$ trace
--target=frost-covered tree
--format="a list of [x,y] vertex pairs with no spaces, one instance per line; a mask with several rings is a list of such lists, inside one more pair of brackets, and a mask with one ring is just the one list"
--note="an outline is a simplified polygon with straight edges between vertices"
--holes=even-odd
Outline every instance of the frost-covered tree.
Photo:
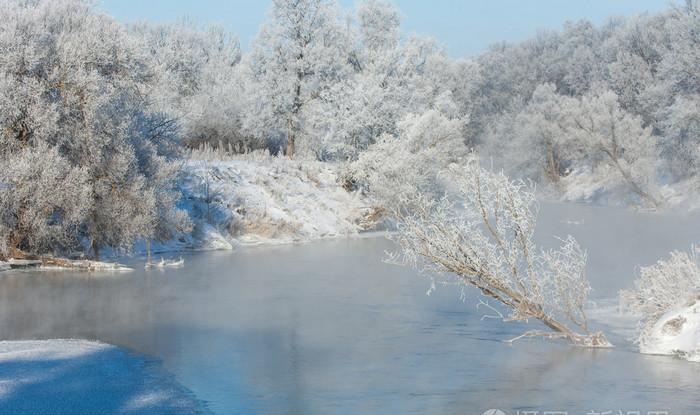
[[612,91],[590,92],[580,98],[565,96],[557,93],[553,84],[546,84],[537,88],[527,105],[515,115],[504,117],[487,132],[484,148],[488,154],[498,157],[506,170],[512,174],[538,181],[543,178],[574,198],[590,196],[591,190],[634,194],[642,203],[657,206],[660,202],[654,193],[653,186],[659,164],[659,155],[657,139],[649,127],[645,128],[641,118],[625,111],[621,108],[616,94]]
[[[537,105],[542,99],[542,85],[550,85],[550,98],[580,109],[590,100],[598,100],[601,116],[606,105],[601,100],[613,101],[610,94],[615,93],[619,113],[624,115],[615,122],[634,119],[639,138],[650,135],[653,146],[645,138],[640,145],[631,142],[625,152],[636,160],[625,169],[612,166],[609,176],[613,181],[600,180],[608,176],[600,167],[608,168],[596,154],[601,153],[591,147],[584,149],[578,146],[577,139],[567,141],[566,148],[573,144],[578,151],[560,155],[561,175],[575,173],[557,186],[560,191],[581,190],[568,193],[564,197],[586,197],[603,190],[612,193],[632,191],[638,195],[637,201],[651,205],[658,203],[659,196],[654,194],[650,180],[666,184],[697,177],[693,133],[692,108],[700,77],[697,61],[699,14],[698,2],[694,0],[653,15],[642,15],[624,19],[610,19],[598,27],[586,21],[567,23],[561,31],[542,31],[533,38],[520,43],[495,45],[477,58],[479,69],[478,85],[468,99],[473,107],[468,128],[469,140],[507,171],[540,181],[556,181],[561,179],[551,173],[557,169],[541,169],[541,151],[528,151],[539,147],[543,136],[527,132],[542,119],[553,120],[565,111],[556,109],[540,114]],[[561,134],[562,143],[569,133]]]
[[522,111],[511,117],[504,117],[487,131],[484,142],[487,154],[496,157],[509,173],[537,181],[543,181],[559,185],[560,177],[564,175],[566,161],[563,154],[567,134],[562,115],[562,108],[565,104],[567,98],[557,93],[553,84],[543,84],[534,91],[532,98]]
[[661,14],[654,16],[643,15],[633,17],[624,22],[605,39],[602,46],[602,59],[607,68],[603,83],[618,95],[620,104],[623,109],[640,115],[646,124],[655,122],[654,115],[659,106],[664,106],[663,101],[657,98],[657,86],[661,83],[659,77],[660,65],[665,54],[672,46],[666,15]]
[[357,11],[357,18],[359,22],[360,33],[364,47],[364,52],[370,57],[366,60],[370,62],[382,59],[382,55],[395,50],[399,45],[401,35],[400,30],[401,18],[398,10],[389,2],[378,0],[366,0],[359,3]]
[[617,95],[610,90],[585,95],[579,100],[570,98],[563,110],[562,119],[565,124],[565,144],[569,150],[567,155],[574,168],[592,175],[593,180],[599,183],[603,188],[620,187],[629,189],[647,204],[658,208],[660,201],[653,191],[653,182],[658,164],[658,150],[656,139],[652,134],[651,128],[645,128],[640,118],[623,110],[619,104]]
[[451,116],[467,120],[470,106],[455,101],[470,92],[476,68],[465,61],[456,62],[448,58],[432,39],[413,37],[403,40],[400,34],[400,20],[398,10],[386,1],[373,0],[359,3],[357,14],[357,27],[351,27],[349,36],[356,40],[355,46],[349,54],[352,73],[326,90],[308,107],[309,113],[306,125],[307,135],[319,158],[355,159],[384,134],[396,135],[399,122],[408,114],[416,114],[435,109]]
[[684,96],[678,96],[673,104],[661,111],[663,118],[659,125],[663,132],[661,139],[661,151],[672,177],[680,179],[700,178],[700,93]]
[[453,192],[440,199],[419,190],[402,193],[403,203],[414,207],[409,211],[394,210],[399,231],[392,237],[403,250],[394,259],[453,282],[475,287],[486,298],[495,301],[511,311],[506,317],[495,307],[483,302],[507,321],[539,320],[548,330],[529,331],[519,337],[540,336],[550,338],[562,338],[573,344],[591,347],[611,347],[603,334],[590,332],[584,309],[590,287],[585,274],[586,254],[571,236],[565,239],[558,250],[543,250],[533,242],[537,213],[537,204],[533,191],[521,183],[512,181],[501,173],[493,173],[480,167],[477,158],[472,158],[466,163],[452,166],[441,174],[451,183]]
[[[13,1],[0,2],[0,14],[6,22],[0,29],[0,47],[4,52],[0,65],[2,88],[0,95],[0,156],[7,165],[19,164],[17,170],[9,169],[11,190],[23,195],[8,215],[3,211],[3,227],[22,238],[9,238],[10,249],[43,252],[52,247],[46,236],[59,229],[61,236],[54,248],[86,242],[96,255],[103,246],[127,248],[136,240],[143,238],[168,238],[173,232],[187,227],[182,214],[175,214],[174,169],[171,162],[173,143],[168,120],[150,109],[145,94],[152,75],[125,29],[113,20],[95,11],[91,3],[78,0]],[[67,179],[56,184],[51,194],[62,193],[54,206],[46,205],[44,194],[32,194],[39,184],[17,178],[32,176],[39,178],[54,175]],[[26,160],[42,160],[39,153],[45,154],[45,159],[37,164],[45,172],[22,168]],[[80,210],[64,206],[61,199],[81,204]],[[44,207],[40,216],[34,215],[27,205]],[[70,241],[65,240],[67,228],[74,229]]]
[[204,144],[237,152],[241,152],[261,146],[248,134],[243,133],[242,128],[244,80],[240,63],[242,56],[237,38],[218,26],[200,28],[186,21],[175,24],[161,25],[138,24],[130,27],[130,33],[147,53],[147,62],[155,78],[149,93],[152,107],[168,115],[177,126],[185,146],[196,148]]
[[659,69],[663,80],[668,81],[669,94],[700,93],[700,52],[697,47],[700,42],[700,3],[696,0],[687,0],[683,6],[676,6],[672,8],[667,24],[671,47],[663,54]]
[[332,85],[347,77],[351,69],[348,52],[352,49],[348,34],[338,19],[335,5],[328,0],[274,0],[269,15],[269,21],[263,25],[253,45],[248,63],[251,81],[247,98],[250,100],[246,125],[248,130],[267,137],[281,135],[285,136],[287,156],[293,157],[299,140],[304,140],[303,134],[306,120],[306,110],[310,103],[316,100]]

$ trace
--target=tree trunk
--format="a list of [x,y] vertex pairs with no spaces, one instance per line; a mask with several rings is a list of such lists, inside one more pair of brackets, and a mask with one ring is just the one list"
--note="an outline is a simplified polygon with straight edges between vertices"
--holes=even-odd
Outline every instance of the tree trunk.
[[295,148],[295,136],[291,133],[288,137],[287,145],[285,154],[288,158],[292,159],[294,158]]
[[99,245],[98,243],[94,238],[91,243],[91,246],[95,260],[99,260],[100,258]]
[[558,185],[560,180],[559,170],[559,165],[553,144],[550,140],[546,140],[546,151],[547,155],[546,168],[546,174],[552,182],[556,185]]
[[645,200],[654,208],[659,208],[661,203],[653,196],[648,192],[643,189],[634,179],[630,173],[621,165],[617,157],[610,153],[609,151],[604,152],[609,156],[614,166],[620,173],[625,181],[632,189],[636,193],[644,200]]
[[285,154],[288,158],[293,159],[295,151],[295,133],[293,132],[291,119],[288,122],[288,129],[287,142],[285,152]]

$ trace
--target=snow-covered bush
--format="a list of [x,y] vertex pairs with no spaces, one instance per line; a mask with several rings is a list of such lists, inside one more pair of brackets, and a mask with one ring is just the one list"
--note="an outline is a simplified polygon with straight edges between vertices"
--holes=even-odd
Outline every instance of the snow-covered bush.
[[76,0],[48,0],[26,1],[12,0],[0,2],[0,14],[5,22],[0,29],[0,49],[4,51],[0,64],[0,156],[11,190],[19,195],[19,199],[8,202],[8,211],[1,212],[5,234],[19,235],[8,240],[9,249],[27,250],[38,253],[82,242],[89,243],[96,255],[103,246],[129,248],[135,240],[143,238],[169,238],[173,232],[188,228],[184,215],[176,213],[174,205],[179,196],[174,190],[176,167],[172,162],[176,147],[169,120],[150,108],[146,93],[152,74],[137,47],[120,24],[94,10],[91,2]]
[[668,259],[659,261],[653,265],[640,268],[639,277],[635,282],[634,290],[620,292],[620,300],[623,307],[642,316],[641,331],[638,339],[642,353],[657,354],[676,354],[692,360],[700,361],[700,259],[697,255],[697,251],[693,249],[689,252],[673,251]]
[[83,202],[90,198],[87,169],[73,166],[59,154],[58,150],[40,142],[36,147],[25,147],[10,158],[0,157],[0,163],[3,167],[0,171],[0,226],[0,239],[5,246],[0,246],[0,254],[4,252],[10,254],[9,248],[23,248],[32,252],[50,252],[57,249],[75,247],[75,236],[88,211],[89,205]]
[[231,156],[223,162],[217,153],[213,159],[207,160],[207,155],[199,151],[192,154],[200,160],[190,159],[185,167],[187,175],[182,184],[195,226],[193,245],[199,248],[220,248],[228,244],[226,240],[245,244],[293,242],[348,235],[357,232],[361,227],[367,203],[359,194],[346,192],[337,181],[338,165],[320,162],[290,160],[281,156],[276,157],[260,152]]
[[584,309],[590,287],[585,274],[586,254],[572,237],[564,239],[559,249],[546,251],[537,246],[533,240],[538,209],[533,191],[522,183],[512,181],[502,173],[493,173],[480,167],[477,158],[471,158],[467,163],[450,167],[443,175],[448,177],[453,186],[454,194],[439,198],[419,190],[402,193],[403,205],[413,206],[410,210],[393,212],[398,221],[398,231],[393,237],[403,250],[393,259],[444,278],[446,283],[455,282],[475,287],[488,299],[494,300],[511,311],[507,317],[486,302],[504,321],[525,321],[536,318],[548,329],[529,331],[519,337],[541,336],[551,338],[562,338],[575,345],[594,347],[611,347],[603,333],[590,333]]
[[463,123],[460,119],[449,119],[438,111],[430,110],[420,115],[409,115],[398,124],[399,131],[397,136],[385,134],[378,142],[362,153],[357,161],[351,164],[346,175],[348,180],[368,193],[379,207],[385,210],[405,209],[403,194],[418,191],[438,195],[444,191],[444,186],[439,185],[438,172],[450,164],[465,159],[469,152],[463,141],[462,131]]

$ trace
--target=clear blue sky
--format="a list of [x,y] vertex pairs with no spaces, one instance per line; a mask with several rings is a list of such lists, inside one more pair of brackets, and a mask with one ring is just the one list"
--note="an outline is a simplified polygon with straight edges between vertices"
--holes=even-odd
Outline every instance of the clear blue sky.
[[[587,18],[595,23],[601,23],[610,15],[628,15],[662,10],[668,7],[672,0],[393,0],[403,15],[403,32],[432,36],[445,46],[452,56],[472,55],[483,51],[488,45],[502,40],[515,41],[525,39],[536,33],[537,29],[559,29],[565,21]],[[222,24],[238,35],[245,50],[256,34],[260,23],[264,21],[270,2],[266,0],[102,0],[101,7],[117,19],[123,21],[135,21],[144,20],[160,22],[174,21],[185,16],[201,24],[212,23]],[[338,0],[343,7],[354,8],[355,0]]]

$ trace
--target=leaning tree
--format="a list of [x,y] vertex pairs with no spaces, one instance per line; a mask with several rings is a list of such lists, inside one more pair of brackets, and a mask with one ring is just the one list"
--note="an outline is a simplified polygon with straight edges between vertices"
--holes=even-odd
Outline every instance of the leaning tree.
[[475,287],[487,298],[494,300],[511,310],[507,317],[494,308],[505,321],[518,321],[539,320],[547,329],[529,331],[515,338],[530,337],[562,338],[575,345],[590,347],[612,347],[603,333],[590,331],[584,309],[590,289],[585,273],[587,255],[571,235],[563,240],[559,249],[545,250],[535,244],[533,239],[538,211],[538,207],[533,190],[521,182],[512,181],[502,173],[494,173],[480,167],[477,158],[470,158],[465,164],[454,164],[440,176],[451,196],[435,197],[420,191],[404,193],[402,206],[411,206],[410,210],[398,208],[393,213],[397,221],[399,231],[392,236],[402,249],[391,259],[444,277],[447,282],[456,282]]

